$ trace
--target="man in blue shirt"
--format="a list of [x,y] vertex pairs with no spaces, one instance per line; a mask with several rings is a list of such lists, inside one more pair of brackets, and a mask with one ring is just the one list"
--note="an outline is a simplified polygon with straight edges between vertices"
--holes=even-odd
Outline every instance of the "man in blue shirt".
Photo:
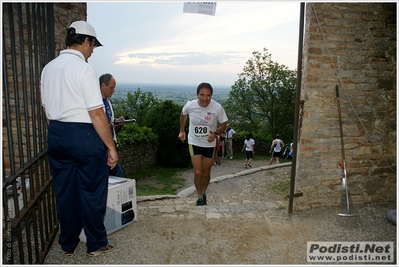
[[[125,120],[122,116],[115,120],[114,114],[113,110],[112,105],[108,98],[112,97],[113,93],[115,92],[116,84],[116,80],[112,75],[107,73],[100,76],[99,80],[101,93],[102,95],[104,106],[104,110],[107,117],[111,133],[115,143],[117,146],[116,131],[121,128],[115,129],[115,121],[121,122]],[[110,169],[109,175],[111,176],[124,177],[124,174],[122,168],[118,162],[114,169]],[[119,123],[120,127],[123,125]]]

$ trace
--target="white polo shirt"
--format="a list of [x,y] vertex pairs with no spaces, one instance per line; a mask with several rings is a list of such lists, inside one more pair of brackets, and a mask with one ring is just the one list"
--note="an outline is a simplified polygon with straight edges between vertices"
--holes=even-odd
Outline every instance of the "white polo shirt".
[[45,107],[47,119],[65,122],[75,122],[92,123],[88,111],[103,107],[102,96],[99,87],[98,75],[90,65],[86,62],[82,53],[76,50],[71,49],[67,49],[60,52],[60,55],[47,64],[44,68],[41,77],[41,96],[42,106]]
[[189,144],[201,147],[214,147],[217,141],[209,142],[207,141],[210,131],[215,132],[217,129],[217,122],[222,123],[227,121],[228,119],[224,109],[220,104],[213,100],[211,100],[210,104],[206,107],[202,107],[198,105],[198,100],[193,100],[186,103],[182,110],[183,115],[189,115],[189,125],[188,142]]

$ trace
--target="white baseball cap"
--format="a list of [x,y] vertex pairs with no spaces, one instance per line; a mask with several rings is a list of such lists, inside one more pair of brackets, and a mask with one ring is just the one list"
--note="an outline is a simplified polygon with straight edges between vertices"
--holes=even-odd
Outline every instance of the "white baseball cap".
[[91,36],[95,38],[96,40],[95,47],[102,46],[102,45],[97,39],[95,30],[88,22],[84,21],[76,21],[72,23],[68,29],[68,34],[81,34]]

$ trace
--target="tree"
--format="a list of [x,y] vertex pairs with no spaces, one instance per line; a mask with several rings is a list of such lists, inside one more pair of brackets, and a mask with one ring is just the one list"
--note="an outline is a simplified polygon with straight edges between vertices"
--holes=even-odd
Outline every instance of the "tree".
[[291,70],[287,67],[271,60],[271,55],[265,47],[262,53],[255,51],[252,53],[253,57],[247,61],[243,69],[243,73],[239,74],[239,78],[234,84],[230,92],[229,97],[224,106],[229,116],[229,121],[235,124],[237,128],[254,132],[264,131],[270,140],[278,132],[281,137],[291,139],[293,135],[295,101],[296,75],[296,71]]
[[157,104],[159,103],[159,100],[154,96],[152,92],[144,92],[139,88],[132,93],[128,92],[126,99],[118,99],[114,100],[113,108],[115,114],[115,118],[122,116],[127,116],[131,119],[136,119],[137,124],[142,125],[145,117],[150,110]]
[[153,108],[145,119],[144,124],[152,129],[158,136],[158,163],[160,166],[173,167],[187,167],[190,162],[190,157],[187,145],[182,143],[178,138],[178,136],[180,129],[180,117],[182,106],[179,105],[170,100],[163,100]]

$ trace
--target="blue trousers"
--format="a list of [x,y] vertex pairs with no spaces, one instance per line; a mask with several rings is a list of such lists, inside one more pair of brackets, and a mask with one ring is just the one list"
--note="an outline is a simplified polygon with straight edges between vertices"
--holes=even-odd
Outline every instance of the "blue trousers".
[[124,174],[122,168],[118,162],[115,167],[111,170],[110,168],[109,173],[110,176],[124,177]]
[[84,228],[87,241],[87,252],[92,252],[108,244],[108,240],[104,223],[106,208],[108,185],[109,166],[107,164],[107,149],[95,130],[92,124],[84,123],[73,123],[54,121],[50,121],[48,129],[48,154],[53,180],[54,188],[56,196],[58,217],[60,225],[60,233],[59,242],[63,251],[68,252],[73,252],[78,244],[80,232]]

